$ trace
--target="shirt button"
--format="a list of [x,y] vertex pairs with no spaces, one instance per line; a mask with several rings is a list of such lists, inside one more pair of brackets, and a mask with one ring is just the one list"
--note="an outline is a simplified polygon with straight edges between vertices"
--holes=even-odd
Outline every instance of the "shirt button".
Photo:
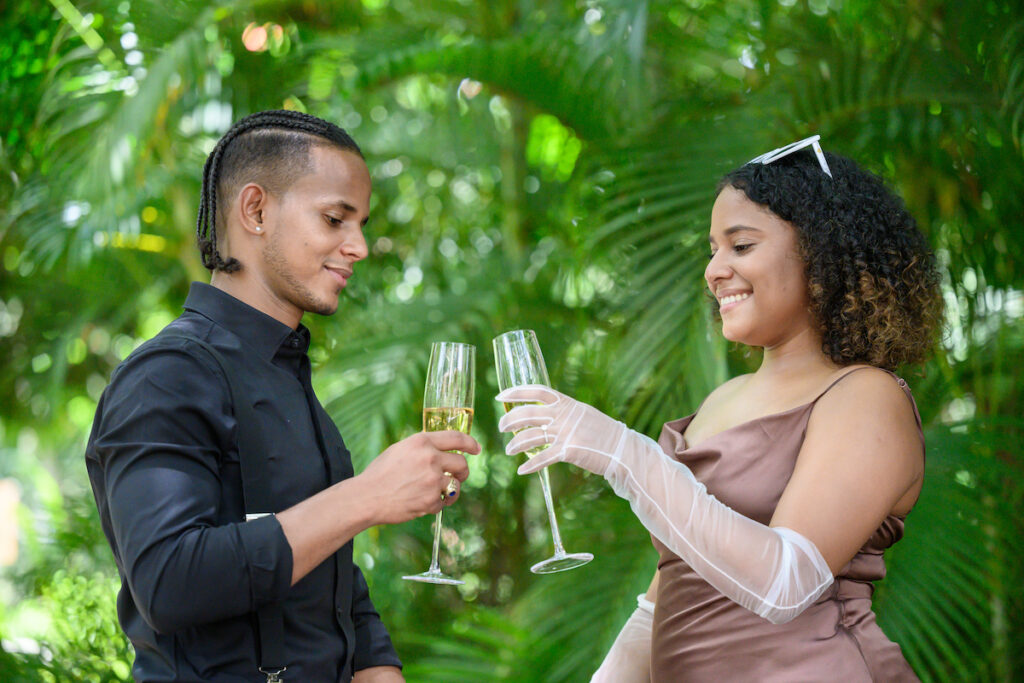
[[297,348],[301,345],[299,339],[293,337],[290,341],[290,346],[293,348]]

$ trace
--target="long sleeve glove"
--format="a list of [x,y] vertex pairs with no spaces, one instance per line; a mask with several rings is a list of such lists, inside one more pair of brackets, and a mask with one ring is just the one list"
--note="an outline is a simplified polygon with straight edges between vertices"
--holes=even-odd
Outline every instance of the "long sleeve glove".
[[637,597],[638,606],[625,623],[599,668],[591,678],[591,683],[650,683],[650,659],[654,604],[642,594]]
[[711,495],[686,466],[667,456],[653,440],[632,430],[590,406],[544,386],[532,385],[503,390],[496,399],[504,403],[524,403],[504,415],[499,424],[500,430],[517,432],[505,450],[510,455],[546,444],[550,446],[517,469],[520,474],[532,473],[555,462],[570,462],[605,477],[617,495],[628,500],[637,517],[649,531],[716,589],[742,606],[774,623],[783,623],[797,616],[830,586],[834,579],[825,560],[812,542],[792,529],[765,526],[730,509]]

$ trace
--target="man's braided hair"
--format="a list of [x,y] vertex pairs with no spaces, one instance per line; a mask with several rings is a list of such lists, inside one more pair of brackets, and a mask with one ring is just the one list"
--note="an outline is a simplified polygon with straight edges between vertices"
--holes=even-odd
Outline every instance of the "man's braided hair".
[[226,204],[240,182],[258,182],[272,192],[284,191],[295,180],[309,171],[309,150],[312,145],[324,144],[355,153],[362,158],[362,151],[345,130],[325,120],[299,112],[284,110],[270,110],[255,113],[241,119],[224,134],[207,158],[204,167],[196,230],[197,240],[203,264],[207,269],[231,272],[239,270],[242,264],[231,256],[225,261],[217,249],[217,228],[224,225],[223,217],[218,215],[218,203]]

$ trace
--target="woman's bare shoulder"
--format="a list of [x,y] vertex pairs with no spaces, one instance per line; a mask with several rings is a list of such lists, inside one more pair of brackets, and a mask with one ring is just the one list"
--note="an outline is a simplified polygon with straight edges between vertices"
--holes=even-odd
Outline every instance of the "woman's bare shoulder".
[[837,430],[855,429],[860,441],[866,443],[873,438],[892,443],[902,443],[909,452],[907,456],[915,458],[920,450],[920,431],[912,399],[907,393],[905,382],[887,371],[869,366],[864,366],[856,371],[852,371],[845,375],[820,397],[810,418],[808,431],[835,435]]
[[823,414],[837,410],[844,412],[848,415],[853,412],[869,415],[885,413],[895,409],[899,414],[913,416],[912,404],[905,390],[906,383],[888,371],[872,366],[861,365],[850,368],[844,368],[843,372],[837,373],[837,380],[821,397],[818,402]]

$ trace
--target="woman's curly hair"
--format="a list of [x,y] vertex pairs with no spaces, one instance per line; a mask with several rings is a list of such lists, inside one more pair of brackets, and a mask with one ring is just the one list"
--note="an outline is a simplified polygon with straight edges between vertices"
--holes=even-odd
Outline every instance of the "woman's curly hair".
[[808,285],[811,313],[821,332],[823,352],[838,365],[864,363],[891,370],[904,363],[921,361],[931,352],[937,339],[943,313],[940,279],[935,257],[902,200],[877,177],[846,157],[825,153],[833,178],[823,172],[810,149],[797,152],[767,164],[749,163],[724,176],[717,191],[729,186],[741,190],[751,201],[764,206],[795,227]]

